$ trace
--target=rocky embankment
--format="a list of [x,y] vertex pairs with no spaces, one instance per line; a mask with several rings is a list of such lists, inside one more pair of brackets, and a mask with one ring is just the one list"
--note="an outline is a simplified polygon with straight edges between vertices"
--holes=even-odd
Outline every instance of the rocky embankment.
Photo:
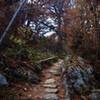
[[63,82],[65,87],[66,95],[66,100],[100,100],[100,90],[98,89],[96,89],[96,81],[94,73],[94,70],[92,66],[86,63],[84,59],[80,57],[77,57],[67,56],[64,63],[64,67],[62,67],[62,72]]

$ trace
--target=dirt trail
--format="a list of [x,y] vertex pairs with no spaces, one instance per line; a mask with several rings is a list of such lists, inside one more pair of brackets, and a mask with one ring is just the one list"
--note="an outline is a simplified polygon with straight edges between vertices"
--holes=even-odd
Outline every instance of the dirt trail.
[[[49,86],[51,86],[51,89],[53,84],[54,85],[58,87],[56,87],[57,92],[55,93],[50,93],[50,91],[47,92],[50,94],[56,94],[58,96],[58,100],[65,100],[64,97],[65,96],[64,92],[64,88],[61,81],[61,76],[60,78],[61,75],[60,70],[61,66],[60,66],[62,62],[62,60],[57,61],[59,62],[53,64],[52,66],[48,68],[43,70],[43,77],[41,78],[43,78],[41,82],[40,81],[40,85],[39,83],[38,85],[34,87],[32,91],[33,91],[33,95],[32,93],[33,96],[33,100],[46,100],[42,97],[44,97],[44,95],[48,93],[45,93],[46,87],[44,87],[45,83],[49,80],[51,80],[51,82],[52,82],[53,79],[55,82],[54,84],[51,83],[51,85],[50,84],[49,82]],[[51,100],[53,100],[52,98]],[[48,86],[47,87],[48,89]]]

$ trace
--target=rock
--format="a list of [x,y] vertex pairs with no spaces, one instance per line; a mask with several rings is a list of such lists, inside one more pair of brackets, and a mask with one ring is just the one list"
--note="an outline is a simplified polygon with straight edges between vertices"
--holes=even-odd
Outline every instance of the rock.
[[23,88],[24,91],[27,91],[27,88]]
[[73,85],[73,86],[77,92],[79,92],[83,91],[84,92],[82,89],[83,87],[83,89],[87,88],[87,87],[83,80],[82,79],[78,79]]
[[66,88],[65,87],[66,92],[68,90],[69,95],[73,96],[74,95],[80,94],[81,95],[87,93],[87,91],[92,91],[89,89],[92,89],[95,84],[94,81],[95,83],[94,73],[93,73],[94,71],[92,66],[91,66],[87,63],[86,63],[84,59],[80,57],[76,57],[74,58],[70,56],[68,56],[65,61],[65,66],[67,67],[63,68],[62,73],[64,73],[63,80],[64,78],[64,84]]
[[32,83],[39,83],[40,82],[40,78],[39,77],[36,73],[29,71],[28,74],[28,80]]
[[43,86],[46,88],[56,88],[58,86],[54,84],[44,84]]
[[31,82],[32,83],[39,83],[40,81],[40,79],[37,73],[32,71],[32,70],[22,68],[24,67],[19,67],[17,68],[15,69],[17,70],[13,69],[15,70],[11,70],[11,75],[15,78],[13,79],[20,80],[26,80]]
[[93,93],[92,93],[89,95],[90,99],[91,100],[100,100],[100,92],[95,92]]
[[68,87],[72,87],[69,89],[75,89],[72,91],[77,91],[78,93],[82,93],[87,91],[89,87],[90,88],[91,87],[92,89],[93,83],[94,82],[92,78],[92,72],[91,74],[89,68],[85,69],[86,68],[81,68],[77,66],[73,66],[71,70],[71,67],[68,68],[67,75],[69,76],[66,76],[68,85],[70,86]]
[[45,93],[57,93],[58,91],[58,89],[47,88],[46,90],[45,88]]
[[48,79],[43,83],[47,84],[51,84],[55,82],[55,80],[51,78],[52,79]]
[[4,85],[8,85],[8,83],[6,77],[4,75],[0,74],[0,86]]
[[53,69],[52,68],[49,72],[53,74],[54,75],[55,75],[59,76],[60,74],[61,73],[57,70]]
[[42,100],[59,100],[59,98],[57,94],[46,94],[42,97],[45,99]]

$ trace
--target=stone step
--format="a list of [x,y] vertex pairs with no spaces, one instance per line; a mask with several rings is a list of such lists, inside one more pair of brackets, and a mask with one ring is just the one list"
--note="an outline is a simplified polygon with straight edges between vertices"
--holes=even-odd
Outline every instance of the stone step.
[[52,79],[48,79],[43,83],[46,84],[50,84],[55,83],[55,79],[51,78]]
[[44,92],[47,93],[57,93],[58,91],[58,89],[46,88]]
[[57,88],[57,85],[55,84],[44,84],[43,87],[48,88]]
[[59,98],[57,94],[44,94],[43,99],[44,100],[59,100]]
[[60,71],[62,69],[60,68],[62,67],[59,66],[51,68],[51,70],[55,70]]
[[53,69],[52,68],[49,72],[54,75],[60,76],[58,75],[60,75],[60,71]]

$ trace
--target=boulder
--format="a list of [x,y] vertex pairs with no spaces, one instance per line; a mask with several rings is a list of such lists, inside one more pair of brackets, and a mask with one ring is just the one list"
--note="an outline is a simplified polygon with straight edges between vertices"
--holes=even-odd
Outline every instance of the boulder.
[[0,74],[0,86],[7,85],[8,85],[8,83],[6,77],[4,75]]
[[92,89],[95,85],[94,70],[92,66],[86,63],[84,59],[80,57],[77,57],[73,58],[72,56],[68,56],[65,61],[65,68],[64,68],[62,73],[64,73],[63,77],[64,81],[64,83],[66,90],[68,90],[69,95],[71,96],[79,94],[82,95],[87,93],[87,92],[92,90]]

